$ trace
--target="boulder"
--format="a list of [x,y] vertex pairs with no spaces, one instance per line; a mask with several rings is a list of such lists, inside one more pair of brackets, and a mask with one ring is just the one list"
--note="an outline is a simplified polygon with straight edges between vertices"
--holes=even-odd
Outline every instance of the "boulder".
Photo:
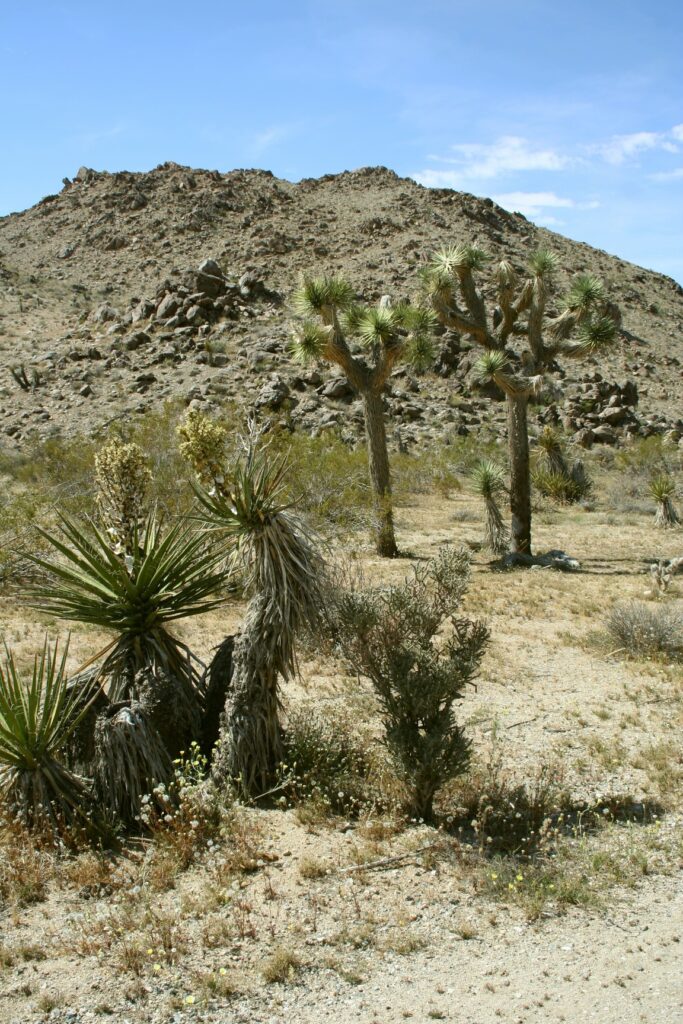
[[265,407],[275,410],[279,409],[290,396],[290,390],[286,383],[278,376],[274,375],[261,389],[258,394],[255,402],[256,408],[261,408]]
[[593,428],[593,441],[597,443],[613,445],[617,440],[617,435],[610,425],[606,424],[602,424]]

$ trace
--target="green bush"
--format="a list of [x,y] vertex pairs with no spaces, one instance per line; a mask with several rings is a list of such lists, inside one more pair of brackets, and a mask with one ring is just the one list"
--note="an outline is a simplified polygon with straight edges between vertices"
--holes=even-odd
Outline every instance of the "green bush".
[[384,740],[397,771],[410,792],[408,811],[414,818],[429,820],[433,817],[433,800],[438,789],[447,781],[468,770],[471,743],[456,719],[454,708],[475,676],[489,638],[489,631],[482,623],[454,617],[469,582],[469,559],[466,551],[445,548],[427,564],[413,569],[412,577],[397,586],[367,590],[351,590],[341,595],[337,609],[339,641],[342,651],[354,669],[370,679],[379,703],[384,729]]

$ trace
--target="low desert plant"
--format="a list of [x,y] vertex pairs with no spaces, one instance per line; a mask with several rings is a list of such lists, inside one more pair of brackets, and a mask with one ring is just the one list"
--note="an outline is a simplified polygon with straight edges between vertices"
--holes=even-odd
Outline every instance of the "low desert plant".
[[59,832],[66,826],[85,823],[91,795],[88,782],[69,769],[63,761],[64,747],[87,707],[87,702],[69,692],[65,668],[68,646],[59,656],[57,644],[50,646],[46,640],[42,653],[35,658],[31,676],[27,679],[18,671],[12,652],[5,647],[5,664],[0,666],[0,795],[12,812],[27,826]]
[[326,808],[331,814],[357,815],[363,808],[376,804],[379,797],[371,782],[372,764],[367,745],[362,744],[356,730],[352,731],[346,723],[328,718],[309,708],[303,707],[289,714],[284,735],[284,763],[281,767],[282,783],[286,796],[294,802],[309,801]]
[[551,427],[546,426],[537,439],[538,453],[532,473],[532,481],[537,490],[543,495],[561,504],[574,504],[588,497],[592,491],[593,485],[586,472],[583,462],[578,460],[570,464],[567,459],[561,434]]
[[618,645],[619,649],[637,657],[656,657],[677,658],[683,655],[683,620],[679,612],[665,604],[647,604],[637,601],[630,602],[616,605],[609,614],[606,621],[607,631],[612,641]]
[[434,795],[445,782],[468,770],[471,744],[455,717],[455,707],[475,677],[490,635],[484,624],[455,616],[469,581],[469,560],[466,551],[444,548],[436,558],[416,569],[404,583],[384,589],[350,591],[340,598],[338,608],[340,645],[352,666],[370,679],[378,699],[384,727],[384,740],[397,770],[410,791],[408,812],[415,818],[432,820]]
[[659,527],[671,527],[680,524],[680,519],[673,503],[676,492],[675,480],[667,474],[657,474],[650,482],[649,489],[650,496],[657,502],[657,508],[655,516],[655,525]]

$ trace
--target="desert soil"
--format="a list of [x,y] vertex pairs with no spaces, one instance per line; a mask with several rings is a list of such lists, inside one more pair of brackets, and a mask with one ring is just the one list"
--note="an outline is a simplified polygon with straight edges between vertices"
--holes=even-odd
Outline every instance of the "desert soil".
[[[537,548],[562,547],[583,564],[578,574],[540,570],[494,573],[477,552],[465,610],[489,621],[493,639],[477,687],[461,705],[481,764],[496,756],[507,774],[522,782],[545,764],[560,772],[573,797],[590,801],[619,793],[636,803],[661,800],[663,811],[641,823],[615,824],[573,843],[597,899],[564,910],[549,896],[540,915],[531,920],[523,899],[490,883],[494,869],[453,840],[422,825],[398,829],[380,816],[359,822],[302,820],[296,811],[243,809],[239,820],[256,838],[256,871],[231,876],[226,894],[212,859],[181,876],[169,892],[121,884],[107,897],[62,879],[39,904],[4,908],[0,922],[0,941],[18,952],[14,964],[0,969],[0,1020],[18,1024],[45,1019],[76,1024],[93,1021],[307,1024],[330,1020],[385,1024],[406,1020],[520,1024],[555,1022],[678,1024],[683,1020],[683,866],[680,739],[683,687],[681,665],[628,660],[595,638],[615,601],[648,597],[647,560],[680,553],[681,531],[656,531],[647,517],[634,514],[615,525],[612,515],[600,511],[538,514]],[[478,510],[466,493],[451,500],[419,497],[398,511],[398,534],[406,557],[390,563],[376,559],[362,542],[357,545],[367,580],[396,580],[445,542],[475,542],[479,536]],[[285,701],[291,706],[307,701],[325,713],[341,708],[360,719],[373,704],[366,688],[326,655],[310,655]],[[40,642],[47,621],[4,601],[5,639],[27,654]],[[238,605],[186,626],[195,648],[203,655],[240,619]],[[653,772],[647,753],[657,743],[675,749],[665,775]],[[267,982],[261,973],[274,953],[292,966],[284,981]],[[101,637],[74,632],[73,663],[96,650]],[[666,596],[672,607],[683,608],[681,582]],[[161,927],[166,928],[174,949],[156,948]],[[129,945],[142,942],[142,963],[132,963]],[[607,858],[616,867],[608,879],[598,866]]]

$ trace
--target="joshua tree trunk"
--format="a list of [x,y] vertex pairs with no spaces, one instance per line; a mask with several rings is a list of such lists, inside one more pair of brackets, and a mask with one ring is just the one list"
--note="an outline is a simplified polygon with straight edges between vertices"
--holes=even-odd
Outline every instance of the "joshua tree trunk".
[[524,395],[512,395],[508,394],[506,398],[507,402],[508,437],[510,469],[511,546],[511,553],[531,555],[531,493],[527,417],[528,397]]
[[280,632],[277,621],[266,613],[267,597],[260,595],[253,599],[243,632],[236,638],[232,660],[233,668],[219,745],[214,754],[214,776],[223,782],[232,781],[242,797],[248,799],[261,796],[272,788],[278,766],[282,761],[282,736],[279,718],[278,667],[271,654],[280,639],[268,633]]
[[381,392],[374,390],[365,390],[363,394],[366,434],[368,446],[369,469],[375,507],[376,527],[376,547],[378,554],[384,557],[396,557],[398,553],[394,532],[389,462],[386,435],[383,400]]

